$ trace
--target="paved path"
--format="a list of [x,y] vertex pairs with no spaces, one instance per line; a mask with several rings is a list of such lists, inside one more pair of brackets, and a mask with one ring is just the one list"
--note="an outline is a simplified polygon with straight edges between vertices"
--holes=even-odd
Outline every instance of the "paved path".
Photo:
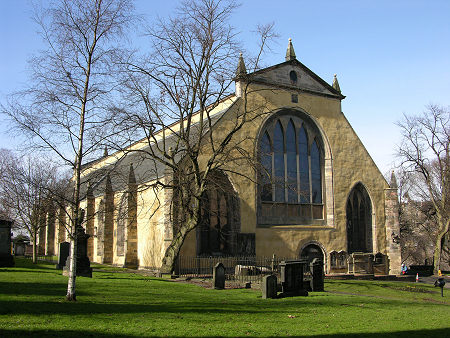
[[[438,276],[420,277],[419,275],[419,283],[422,283],[434,285],[435,282],[438,278]],[[444,289],[450,289],[450,276],[444,276],[444,279],[446,283],[444,287],[446,288]]]

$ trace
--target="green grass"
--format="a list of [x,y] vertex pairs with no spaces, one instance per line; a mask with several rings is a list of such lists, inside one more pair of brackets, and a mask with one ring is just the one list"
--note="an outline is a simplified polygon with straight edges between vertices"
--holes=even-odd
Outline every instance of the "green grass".
[[308,297],[262,300],[258,291],[246,289],[232,290],[211,290],[194,285],[163,280],[130,273],[118,273],[105,269],[94,273],[92,279],[81,277],[77,278],[77,302],[66,302],[64,298],[67,280],[53,265],[43,263],[33,266],[29,261],[17,259],[15,268],[0,268],[0,337],[13,336],[79,336],[103,337],[116,336],[126,337],[163,336],[299,336],[401,337],[448,336],[450,332],[450,291],[442,298],[438,289],[428,285],[398,282],[344,281],[327,281],[325,285],[327,292],[310,293]]

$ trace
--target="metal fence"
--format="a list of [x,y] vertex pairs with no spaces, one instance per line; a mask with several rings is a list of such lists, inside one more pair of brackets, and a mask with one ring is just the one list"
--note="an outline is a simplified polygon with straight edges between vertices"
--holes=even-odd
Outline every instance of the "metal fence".
[[179,257],[175,271],[175,273],[181,277],[202,278],[211,278],[214,266],[219,262],[223,264],[225,268],[225,275],[227,280],[234,280],[242,282],[260,282],[264,276],[272,273],[277,274],[279,273],[278,266],[281,261],[292,260],[296,258],[272,257],[240,256],[234,256],[232,257]]
[[[36,257],[37,261],[44,261],[54,263],[56,264],[58,260],[58,257],[53,255],[37,255]],[[28,259],[32,259],[32,255],[24,255],[23,257]]]

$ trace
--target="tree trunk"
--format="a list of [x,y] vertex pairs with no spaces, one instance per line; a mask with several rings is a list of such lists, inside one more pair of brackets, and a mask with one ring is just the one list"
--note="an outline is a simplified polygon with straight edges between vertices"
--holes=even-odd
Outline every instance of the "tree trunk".
[[[174,272],[175,264],[182,246],[188,233],[196,227],[199,219],[199,212],[200,208],[197,203],[197,209],[194,213],[195,216],[191,218],[181,225],[177,232],[174,235],[172,240],[170,244],[166,250],[165,255],[162,261],[161,272],[162,273],[170,274]],[[184,210],[179,210],[182,212]]]
[[37,262],[37,231],[34,231],[32,235],[33,236],[32,241],[33,250],[32,255],[32,260],[33,264],[36,264]]
[[441,262],[442,244],[442,240],[449,230],[449,228],[450,220],[446,220],[444,226],[443,224],[442,230],[437,237],[436,242],[434,253],[434,273],[437,274],[440,269]]
[[66,300],[71,301],[76,301],[76,287],[75,289],[76,284],[75,282],[76,278],[77,252],[77,240],[76,221],[74,226],[72,226],[72,234],[70,242],[69,271],[69,277],[67,291]]

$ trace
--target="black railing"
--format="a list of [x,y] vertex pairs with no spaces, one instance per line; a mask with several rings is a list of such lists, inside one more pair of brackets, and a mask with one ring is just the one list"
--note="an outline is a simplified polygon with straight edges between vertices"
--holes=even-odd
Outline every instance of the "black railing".
[[175,273],[181,277],[202,278],[211,278],[214,266],[219,262],[223,264],[225,268],[226,280],[234,280],[244,282],[253,281],[257,282],[261,281],[264,276],[270,274],[279,274],[278,267],[279,263],[284,260],[295,260],[295,258],[267,257],[245,256],[234,256],[230,257],[179,257],[175,271]]
[[[56,264],[58,259],[58,256],[52,255],[36,255],[36,260],[39,261],[44,261],[54,263]],[[32,255],[24,255],[23,257],[28,259],[32,259]]]

